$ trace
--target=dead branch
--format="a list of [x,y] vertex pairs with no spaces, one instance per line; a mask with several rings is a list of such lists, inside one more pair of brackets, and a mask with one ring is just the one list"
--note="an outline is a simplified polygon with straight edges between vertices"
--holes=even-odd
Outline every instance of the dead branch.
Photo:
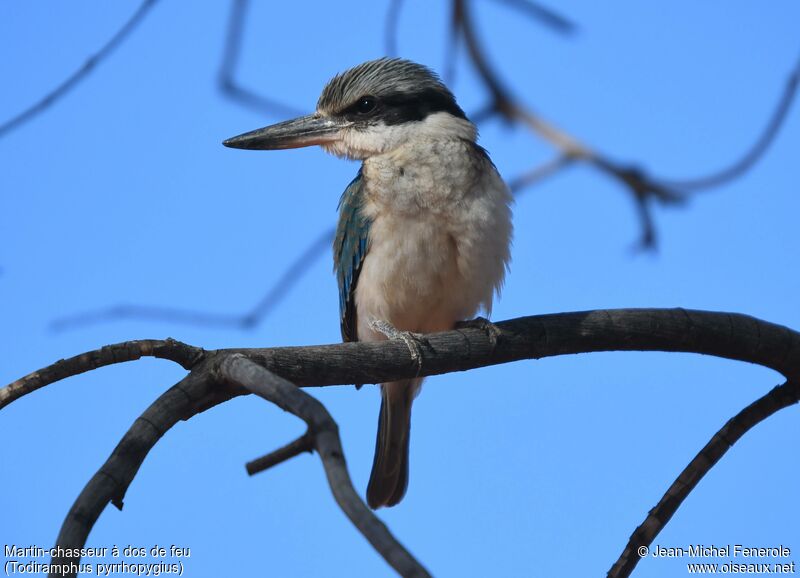
[[272,452],[245,464],[246,472],[251,476],[266,470],[305,452],[312,452],[314,448],[314,439],[309,431],[306,434],[284,446]]
[[[106,461],[86,485],[67,514],[56,541],[60,545],[66,548],[81,547],[85,544],[89,533],[107,504],[111,503],[121,511],[125,493],[149,451],[162,436],[166,432],[179,421],[187,419],[237,395],[211,378],[210,363],[206,361],[201,363],[181,381],[162,394],[132,425]],[[69,562],[78,562],[81,558],[53,558],[53,564],[65,564]]]
[[[150,449],[174,424],[258,386],[253,383],[262,382],[299,392],[292,384],[304,386],[386,382],[421,375],[432,375],[527,359],[601,351],[653,351],[690,352],[755,363],[782,373],[792,385],[777,389],[748,408],[726,425],[689,465],[651,515],[656,522],[646,520],[630,540],[645,544],[660,530],[685,497],[733,443],[757,423],[797,400],[797,384],[800,380],[800,332],[741,314],[675,309],[619,309],[532,316],[496,323],[499,336],[474,326],[426,336],[427,345],[422,351],[422,372],[403,341],[361,342],[317,346],[207,351],[186,378],[167,391],[137,419],[104,464],[86,486],[67,515],[58,538],[58,545],[71,548],[81,547],[106,504],[111,503],[121,509],[125,493]],[[317,410],[303,409],[310,398],[292,394],[291,402],[284,400],[275,402],[307,420],[316,451],[341,453],[338,438],[320,442]],[[371,521],[362,519],[340,467],[327,464],[325,469],[337,500],[345,501],[348,515],[360,529],[373,526]],[[272,454],[272,461],[281,461],[305,448],[305,441],[298,441]],[[57,364],[41,371],[58,378]],[[620,563],[632,568],[627,548]],[[8,397],[8,385],[0,396]],[[189,352],[203,351],[192,347]]]
[[429,576],[428,572],[395,538],[358,495],[348,474],[337,425],[324,406],[317,400],[293,384],[256,364],[240,354],[225,356],[219,367],[220,376],[231,383],[244,388],[275,404],[305,421],[315,449],[322,460],[329,485],[337,503],[353,524],[367,539],[381,556],[402,576]]
[[[482,329],[466,328],[426,335],[429,347],[422,349],[422,370],[402,342],[356,342],[327,345],[266,348],[209,350],[204,352],[204,360],[226,353],[241,353],[269,370],[302,387],[384,382],[459,371],[525,359],[537,359],[559,355],[607,351],[654,351],[698,353],[758,364],[775,370],[789,379],[800,378],[800,334],[786,327],[741,314],[681,309],[645,309],[597,310],[522,317],[495,323],[501,334],[494,345]],[[10,385],[0,391],[0,399],[9,396]],[[51,371],[52,366],[39,371]]]
[[0,390],[0,409],[17,399],[42,387],[63,379],[109,365],[137,360],[143,357],[152,357],[174,361],[186,369],[190,369],[203,358],[205,351],[169,338],[165,340],[136,340],[105,346],[97,350],[86,352],[68,359],[64,359],[19,379]]
[[745,408],[723,426],[686,467],[672,484],[657,505],[651,509],[643,523],[633,532],[623,552],[607,574],[608,578],[626,578],[631,574],[642,557],[637,553],[641,547],[650,545],[655,538],[666,525],[686,498],[705,475],[745,433],[770,416],[780,410],[800,402],[800,381],[791,381],[776,387],[759,399]]

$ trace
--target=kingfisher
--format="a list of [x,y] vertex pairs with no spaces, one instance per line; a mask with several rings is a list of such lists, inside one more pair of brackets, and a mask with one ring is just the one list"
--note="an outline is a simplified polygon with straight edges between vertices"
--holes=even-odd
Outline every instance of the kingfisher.
[[[333,245],[334,269],[338,281],[340,324],[343,341],[375,341],[397,337],[407,342],[414,358],[419,360],[419,346],[426,333],[451,330],[463,323],[491,324],[484,317],[472,318],[480,312],[490,315],[494,294],[499,294],[510,259],[512,196],[485,149],[477,144],[477,129],[433,70],[406,59],[384,58],[365,62],[335,76],[324,87],[314,113],[246,133],[224,141],[225,146],[242,149],[275,150],[318,145],[338,157],[361,161],[360,171],[340,197],[338,225]],[[381,401],[375,454],[366,497],[371,508],[395,506],[405,495],[408,483],[411,406],[424,380],[419,377],[381,384]]]

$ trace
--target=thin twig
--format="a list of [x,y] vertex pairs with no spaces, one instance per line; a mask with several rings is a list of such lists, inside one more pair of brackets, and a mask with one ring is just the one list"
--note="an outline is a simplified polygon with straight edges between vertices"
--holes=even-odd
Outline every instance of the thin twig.
[[131,341],[110,345],[69,358],[64,359],[19,379],[0,389],[0,410],[19,398],[47,385],[63,379],[109,365],[138,360],[143,357],[152,357],[174,361],[188,370],[203,359],[205,352],[201,349],[172,339],[162,340],[147,339]]
[[700,481],[740,438],[752,428],[775,413],[800,401],[800,381],[790,381],[776,387],[730,419],[711,439],[680,474],[657,504],[632,534],[624,550],[607,574],[609,578],[625,578],[630,576],[640,559],[647,555],[649,546]]
[[286,445],[266,455],[246,463],[245,466],[247,473],[251,476],[266,470],[305,452],[312,452],[314,448],[314,438],[308,431],[306,434]]
[[747,150],[743,156],[728,167],[717,172],[706,176],[688,180],[681,180],[659,179],[665,186],[676,189],[693,192],[719,186],[736,179],[748,171],[761,159],[775,139],[786,119],[797,92],[798,84],[800,84],[800,56],[793,67],[777,105],[764,129],[753,145]]
[[147,319],[184,324],[235,329],[251,329],[259,325],[268,314],[286,297],[324,251],[332,243],[334,232],[331,228],[319,234],[290,265],[272,285],[268,291],[252,309],[243,314],[219,314],[169,307],[130,305],[118,305],[99,310],[86,312],[56,319],[51,324],[51,329],[57,331],[69,330],[106,321],[116,321],[122,319]]
[[544,25],[550,29],[561,34],[570,35],[577,31],[577,27],[574,22],[551,9],[531,0],[494,0],[497,2],[508,6],[520,12],[529,16],[539,23]]
[[385,39],[385,47],[386,55],[395,57],[398,53],[398,32],[400,16],[405,0],[389,0],[389,5],[386,16],[384,37]]
[[29,121],[51,106],[63,97],[89,76],[91,72],[117,48],[122,41],[132,33],[155,4],[157,0],[144,0],[125,24],[112,36],[108,42],[86,60],[84,64],[40,100],[28,108],[0,125],[0,138]]
[[526,188],[537,183],[571,165],[575,159],[566,155],[558,155],[552,159],[521,174],[508,181],[509,188],[517,197]]
[[323,231],[317,235],[297,258],[274,283],[268,292],[245,318],[245,323],[250,327],[256,326],[284,299],[320,256],[324,254],[326,249],[330,247],[333,241],[335,230],[331,228]]
[[[470,16],[468,0],[453,0],[453,19],[464,38],[470,58],[484,84],[492,96],[492,107],[484,110],[481,117],[485,118],[493,114],[499,114],[510,122],[517,122],[525,125],[564,154],[587,163],[614,178],[629,189],[636,205],[642,229],[639,246],[643,248],[654,248],[656,244],[656,234],[651,211],[651,201],[655,200],[663,204],[675,204],[684,201],[688,193],[722,185],[744,174],[761,158],[775,138],[786,119],[800,82],[800,58],[796,63],[773,113],[763,132],[744,156],[725,169],[708,176],[690,180],[673,180],[653,177],[638,168],[620,164],[592,149],[571,135],[545,120],[520,103],[502,83],[494,69],[488,62],[485,52],[478,39]],[[523,0],[502,0],[516,5]]]
[[[447,28],[447,36],[445,46],[444,56],[443,77],[447,85],[452,85],[455,81],[456,77],[457,63],[461,37],[461,33],[459,23],[454,12],[452,12]],[[473,122],[479,122],[472,116]]]
[[50,325],[50,329],[54,331],[66,331],[103,322],[120,320],[125,319],[152,320],[189,325],[237,329],[243,329],[250,326],[248,317],[249,313],[245,315],[237,314],[218,314],[195,310],[155,306],[121,304],[98,310],[80,313],[55,319]]
[[484,119],[493,113],[498,114],[508,121],[522,124],[556,148],[562,155],[588,163],[616,179],[630,190],[642,223],[643,231],[640,241],[641,247],[652,248],[655,238],[650,211],[650,199],[654,198],[663,203],[673,203],[681,201],[683,197],[678,191],[671,190],[647,176],[644,172],[634,168],[622,166],[593,150],[573,136],[547,121],[519,102],[504,85],[486,57],[485,52],[477,37],[470,14],[468,0],[453,0],[453,19],[458,25],[464,38],[469,56],[480,77],[492,98],[491,107],[481,115]]
[[276,116],[297,116],[301,113],[298,109],[262,95],[240,85],[235,77],[236,68],[240,58],[241,43],[243,35],[245,17],[249,4],[249,0],[232,0],[231,11],[223,54],[218,75],[218,85],[223,95],[240,104],[264,113]]
[[[51,329],[57,331],[71,330],[101,322],[129,319],[149,319],[166,322],[235,329],[251,329],[256,327],[281,303],[330,245],[334,235],[333,228],[324,231],[311,241],[272,285],[256,306],[244,314],[226,315],[168,307],[129,305],[119,305],[104,309],[86,312],[56,319],[51,324]],[[508,181],[509,187],[515,194],[570,165],[574,159],[565,155],[561,155]]]
[[233,385],[242,387],[289,412],[306,422],[316,450],[322,461],[330,488],[337,503],[357,529],[386,561],[402,576],[429,576],[428,572],[397,540],[357,494],[348,473],[337,425],[323,404],[290,382],[254,363],[242,355],[234,354],[225,357],[219,365],[219,374]]

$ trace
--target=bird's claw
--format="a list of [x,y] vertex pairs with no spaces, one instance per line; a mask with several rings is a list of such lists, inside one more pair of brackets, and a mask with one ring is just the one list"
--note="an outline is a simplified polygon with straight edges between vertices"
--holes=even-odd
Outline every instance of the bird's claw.
[[496,347],[498,339],[502,334],[502,330],[485,317],[479,316],[470,320],[461,321],[456,324],[456,329],[475,328],[482,330],[486,333],[493,350]]
[[374,330],[393,340],[399,339],[403,341],[409,349],[412,359],[416,363],[418,370],[418,375],[422,369],[422,350],[421,346],[431,346],[424,334],[399,330],[386,320],[373,319],[370,323],[370,327]]

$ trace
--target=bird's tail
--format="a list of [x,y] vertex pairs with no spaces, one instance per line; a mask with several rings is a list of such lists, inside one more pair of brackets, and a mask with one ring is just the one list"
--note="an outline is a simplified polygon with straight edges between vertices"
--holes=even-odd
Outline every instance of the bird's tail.
[[382,384],[381,389],[382,396],[374,460],[367,490],[367,500],[370,507],[374,509],[385,506],[390,507],[400,502],[405,494],[408,482],[409,447],[411,406],[422,379],[412,379]]

